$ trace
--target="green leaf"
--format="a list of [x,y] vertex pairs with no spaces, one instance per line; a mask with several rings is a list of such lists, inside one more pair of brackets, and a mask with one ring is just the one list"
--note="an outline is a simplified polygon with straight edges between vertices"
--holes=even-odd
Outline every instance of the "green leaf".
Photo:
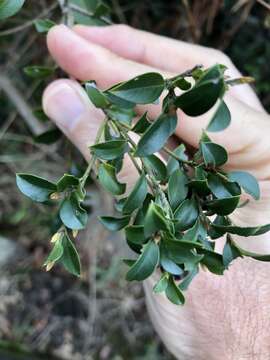
[[42,33],[48,33],[48,32],[52,27],[56,25],[56,23],[48,19],[39,19],[34,21],[35,29],[36,27],[37,32]]
[[228,159],[228,156],[226,150],[221,146],[217,144],[210,142],[202,142],[200,145],[200,149],[202,153],[205,165],[220,166],[226,163]]
[[241,190],[239,186],[234,182],[227,181],[220,177],[220,176],[209,173],[208,176],[208,185],[212,193],[219,199],[227,198],[241,194]]
[[248,172],[240,171],[234,171],[229,173],[228,174],[228,178],[232,181],[236,182],[244,189],[246,193],[250,194],[257,201],[260,197],[260,189],[257,181],[255,177],[249,173]]
[[262,225],[263,226],[249,227],[242,227],[231,225],[221,225],[213,223],[212,222],[211,226],[213,229],[221,232],[221,234],[228,233],[237,235],[245,237],[261,235],[270,231],[270,224]]
[[139,257],[136,261],[134,265],[131,267],[126,276],[127,281],[131,281],[135,280],[140,281],[144,280],[150,276],[154,271],[159,261],[159,248],[157,244],[153,241],[150,240],[148,243],[143,246],[141,255]]
[[182,280],[178,287],[179,287],[179,289],[183,291],[187,290],[190,284],[194,278],[199,272],[199,270],[198,266],[194,266],[193,270],[189,271],[188,275]]
[[215,274],[220,275],[222,275],[225,269],[225,267],[223,263],[223,256],[213,251],[205,249],[200,250],[200,251],[203,255],[201,262],[203,264],[208,268],[208,270]]
[[110,118],[114,120],[129,126],[131,125],[132,121],[136,115],[136,114],[132,108],[130,109],[128,109],[117,107],[114,105],[112,105],[108,110],[107,108],[107,113]]
[[169,282],[168,275],[166,274],[167,273],[163,274],[159,280],[155,285],[153,289],[154,293],[161,293],[165,291],[168,285],[168,280]]
[[[179,161],[174,158],[175,157],[170,156],[168,160],[167,167],[167,169],[168,177],[172,175],[172,174],[175,170],[179,169]],[[179,159],[184,161],[188,160],[188,158],[186,154],[186,148],[184,144],[180,144],[178,147],[173,150],[173,152]]]
[[185,91],[190,89],[192,85],[191,84],[191,83],[186,80],[182,77],[181,77],[177,78],[177,79],[173,81],[173,85],[174,87],[178,87],[181,90]]
[[186,197],[188,193],[188,189],[187,184],[188,179],[183,171],[179,169],[178,169],[170,176],[168,184],[168,195],[170,204],[173,210],[175,210]]
[[3,20],[14,15],[21,9],[24,4],[25,0],[1,0],[0,5],[0,20]]
[[73,243],[70,238],[66,235],[65,235],[63,239],[63,250],[64,248],[63,254],[61,258],[61,261],[66,270],[68,271],[72,274],[76,276],[80,276],[81,272],[81,265],[79,256],[77,251]]
[[209,210],[210,210],[219,215],[228,215],[232,213],[236,208],[238,205],[240,198],[240,196],[233,196],[229,198],[218,199],[206,202],[205,204]]
[[168,284],[165,291],[167,297],[173,304],[178,305],[182,305],[185,303],[185,299],[184,296],[181,291],[177,286],[172,278],[170,277]]
[[91,146],[90,147],[91,152],[99,158],[105,160],[111,160],[115,159],[124,155],[124,153],[128,151],[128,146],[126,140],[113,140],[101,143]]
[[206,130],[210,132],[216,132],[221,131],[225,129],[230,125],[231,119],[231,115],[229,110],[226,104],[222,99],[218,107],[209,124],[208,125]]
[[58,241],[55,242],[53,248],[50,253],[44,264],[45,266],[51,263],[55,263],[56,261],[60,260],[62,256],[64,251],[63,246],[62,240],[63,240],[65,236],[62,234]]
[[241,247],[234,243],[234,245],[238,250],[241,254],[241,255],[253,258],[254,259],[261,261],[269,262],[270,260],[270,255],[268,254],[260,254],[247,251],[241,248]]
[[136,104],[148,104],[153,102],[158,99],[164,89],[165,83],[163,78],[160,74],[156,73],[145,73],[147,74],[140,75],[130,80],[116,85],[109,89],[108,92],[118,97],[127,101],[132,102]]
[[160,266],[167,272],[173,275],[177,275],[178,276],[183,275],[184,271],[181,267],[180,267],[173,261],[168,257],[168,253],[166,248],[162,241],[161,240],[160,249]]
[[77,199],[76,201],[75,196],[71,196],[70,199],[65,199],[62,204],[60,208],[60,213],[59,211],[60,218],[63,223],[67,228],[75,230],[80,230],[85,228],[88,218],[87,212],[79,205]]
[[57,192],[62,192],[69,188],[77,187],[79,184],[79,179],[73,175],[67,174],[65,174],[58,180],[57,185]]
[[189,229],[185,234],[185,240],[187,240],[199,242],[203,244],[206,249],[212,250],[212,245],[207,239],[207,234],[206,225],[203,225],[202,221],[201,220],[199,216],[192,228]]
[[126,237],[129,242],[139,245],[141,245],[143,244],[145,240],[144,231],[144,226],[142,225],[132,225],[125,228]]
[[201,196],[205,196],[211,193],[208,185],[207,176],[207,172],[203,170],[203,165],[200,165],[195,167],[195,175],[193,179],[189,181],[188,186],[192,188],[195,192]]
[[42,79],[52,75],[54,73],[55,69],[54,67],[40,66],[28,66],[23,69],[24,73],[30,77],[38,79]]
[[36,143],[40,143],[49,145],[54,143],[62,137],[62,133],[58,128],[55,128],[48,130],[39,135],[34,138],[34,140]]
[[110,231],[118,231],[127,226],[129,222],[130,218],[130,216],[126,216],[119,218],[117,218],[109,216],[102,216],[100,217],[99,218],[100,222],[102,223],[104,227]]
[[240,252],[237,247],[234,246],[234,244],[227,240],[227,241],[223,249],[222,258],[223,256],[223,263],[226,268],[228,268],[229,264],[235,259],[239,257],[242,257]]
[[102,164],[99,166],[98,173],[98,177],[101,184],[107,191],[114,195],[121,195],[125,192],[126,188],[126,185],[118,182],[117,177],[116,179],[115,169],[112,165],[108,164]]
[[101,1],[98,2],[93,15],[94,17],[99,18],[110,14],[111,10],[111,9],[108,5]]
[[176,225],[177,230],[181,230],[182,231],[187,229],[191,227],[196,221],[199,215],[199,213],[196,201],[193,199],[185,199],[175,211],[174,216],[177,221],[175,227]]
[[154,155],[150,155],[146,157],[143,160],[146,166],[149,168],[156,179],[157,180],[162,182],[166,180],[167,176],[167,170],[166,166],[163,161],[158,158],[158,157]]
[[125,203],[123,207],[123,213],[131,213],[142,205],[146,197],[148,189],[147,188],[147,183],[146,178],[144,174],[143,173],[137,181],[133,189],[127,198]]
[[136,263],[136,260],[132,259],[123,259],[122,261],[128,266],[130,267]]
[[168,258],[170,259],[177,264],[184,264],[186,270],[191,269],[193,269],[194,265],[195,264],[199,263],[203,257],[203,255],[198,254],[194,253],[194,248],[199,249],[203,248],[201,247],[203,246],[199,243],[192,242],[188,241],[178,240],[167,240],[164,244],[165,247],[167,252]]
[[138,134],[141,134],[145,132],[151,124],[149,120],[147,118],[147,112],[145,112],[132,128],[132,131]]
[[137,145],[137,150],[136,148],[135,156],[144,157],[152,154],[160,150],[165,144],[170,136],[174,133],[177,123],[177,119],[176,115],[161,114],[155,122],[153,122],[149,128],[145,132],[142,136]]
[[156,204],[152,201],[151,201],[146,214],[144,224],[144,228],[145,236],[148,237],[152,235],[154,233],[160,230],[169,231],[170,228],[169,221],[165,216],[162,209]]
[[99,90],[94,82],[87,82],[85,85],[85,89],[88,96],[91,101],[95,107],[100,108],[107,108],[110,104],[110,103],[106,97],[103,93],[103,92]]
[[222,78],[222,74],[220,70],[217,66],[209,68],[205,73],[195,85],[192,89],[177,97],[175,101],[175,106],[179,108],[189,116],[197,116],[201,115],[211,109],[217,101],[219,97],[221,97],[224,91],[224,82]]
[[39,202],[44,202],[48,200],[49,200],[49,195],[57,190],[57,188],[55,184],[35,175],[20,173],[16,175],[16,182],[19,189],[22,193],[30,198],[34,201]]

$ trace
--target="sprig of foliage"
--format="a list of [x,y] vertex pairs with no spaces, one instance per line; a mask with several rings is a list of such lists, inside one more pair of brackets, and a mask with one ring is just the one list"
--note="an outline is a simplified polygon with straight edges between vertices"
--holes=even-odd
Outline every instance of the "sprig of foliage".
[[[258,227],[241,228],[233,224],[229,216],[240,204],[241,195],[243,190],[258,201],[260,194],[259,187],[256,180],[251,174],[240,171],[226,173],[220,168],[227,162],[228,156],[226,150],[218,144],[214,143],[206,133],[202,133],[198,151],[192,157],[188,156],[184,144],[171,151],[165,145],[177,126],[177,110],[180,109],[189,116],[197,116],[205,113],[217,103],[217,108],[208,125],[208,132],[224,130],[230,123],[230,112],[223,99],[231,81],[224,74],[226,68],[218,64],[207,69],[198,66],[171,79],[164,79],[159,73],[146,73],[102,91],[91,81],[83,84],[90,101],[104,112],[104,121],[99,130],[95,144],[90,147],[92,157],[88,167],[81,179],[67,173],[55,183],[30,174],[17,174],[17,184],[20,190],[34,201],[44,202],[55,201],[59,202],[59,216],[63,224],[52,239],[53,248],[45,264],[49,270],[59,260],[72,274],[80,275],[80,262],[71,237],[72,232],[75,239],[77,231],[85,228],[87,221],[87,214],[83,206],[86,192],[85,187],[86,181],[92,170],[103,188],[115,197],[118,216],[101,216],[100,221],[110,231],[118,231],[124,229],[128,245],[137,254],[137,258],[125,261],[129,268],[126,277],[127,281],[142,281],[148,278],[156,269],[160,270],[161,276],[153,291],[157,293],[164,292],[169,300],[175,304],[183,304],[185,300],[183,293],[202,266],[217,275],[223,274],[233,260],[238,257],[248,256],[259,260],[268,261],[270,257],[246,252],[233,242],[233,234],[244,236],[259,235],[270,230],[270,224]],[[126,184],[120,182],[118,176],[126,156],[129,156],[138,172],[138,178],[130,193],[126,195]],[[161,114],[151,122],[146,113],[134,124],[135,106],[139,104],[151,104],[161,101]],[[222,255],[215,252],[214,248],[215,240],[226,234],[227,241]],[[163,150],[170,155],[166,164],[156,153]],[[139,138],[136,144],[131,137],[135,132]]]
[[[247,256],[262,261],[270,261],[270,255],[260,255],[243,250],[233,241],[233,235],[246,236],[260,235],[270,230],[270,225],[242,228],[235,225],[229,217],[235,209],[247,205],[240,203],[242,190],[257,200],[261,197],[258,183],[252,175],[242,171],[225,172],[221,169],[228,159],[226,149],[212,141],[206,132],[202,133],[198,149],[193,156],[188,156],[184,143],[172,151],[166,147],[167,141],[176,129],[178,108],[191,117],[202,115],[216,105],[216,110],[207,127],[208,132],[221,131],[229,126],[232,118],[223,96],[230,86],[248,82],[251,78],[229,79],[224,74],[227,68],[218,64],[207,69],[198,66],[172,78],[164,79],[159,73],[146,73],[102,91],[91,81],[82,84],[91,102],[104,112],[104,120],[98,132],[95,143],[89,150],[92,156],[84,175],[80,177],[65,173],[56,183],[31,174],[17,174],[16,180],[19,190],[34,201],[46,204],[56,201],[59,205],[59,218],[62,224],[51,239],[52,249],[44,265],[48,271],[59,261],[71,273],[77,276],[81,274],[80,258],[74,244],[78,231],[86,228],[88,215],[84,207],[87,179],[93,171],[103,188],[115,197],[115,206],[118,216],[101,216],[100,221],[110,231],[124,230],[128,246],[137,254],[137,259],[124,260],[129,269],[125,278],[129,281],[144,281],[158,269],[161,277],[152,290],[156,293],[164,293],[171,302],[178,305],[186,302],[183,293],[201,268],[221,276],[235,258]],[[77,0],[70,0],[68,18],[76,22],[94,21],[107,24],[108,7],[101,1],[86,2]],[[120,182],[118,177],[126,156],[130,157],[138,173],[138,178],[130,193],[126,194],[126,184]],[[149,120],[146,112],[134,125],[135,105],[158,103],[162,103],[160,115],[153,121]],[[22,7],[24,1],[4,1],[0,5],[0,20],[13,15]],[[51,75],[56,69],[43,66],[31,66],[24,70],[27,75],[36,78],[44,78]],[[52,143],[60,134],[53,129],[37,137],[36,142]],[[35,21],[36,31],[46,33],[54,24],[51,20],[42,19]],[[222,254],[215,253],[215,240],[226,235],[226,242]],[[166,164],[156,153],[161,151],[169,156]],[[136,144],[132,139],[134,132],[140,138]]]

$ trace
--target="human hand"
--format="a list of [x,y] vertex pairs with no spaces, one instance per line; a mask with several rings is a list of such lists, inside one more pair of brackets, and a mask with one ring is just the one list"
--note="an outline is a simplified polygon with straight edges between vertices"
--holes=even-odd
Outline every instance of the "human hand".
[[[270,270],[269,264],[264,264],[250,260],[236,260],[222,278],[207,272],[201,272],[188,289],[186,305],[182,308],[172,305],[161,295],[152,295],[152,279],[145,282],[149,313],[157,330],[170,351],[179,359],[264,359],[270,357],[267,341],[267,329],[269,325],[267,302],[270,288],[267,284]],[[61,25],[53,28],[48,35],[48,47],[56,62],[73,77],[80,80],[95,79],[101,88],[107,88],[116,83],[150,71],[160,72],[167,78],[201,63],[207,67],[219,62],[229,67],[228,74],[235,78],[240,74],[228,58],[219,51],[164,38],[119,25],[101,28],[92,28],[77,26],[72,31]],[[256,225],[269,222],[270,214],[270,189],[268,180],[270,175],[270,145],[268,138],[270,127],[269,116],[265,113],[252,89],[248,85],[232,88],[225,99],[232,115],[232,122],[229,128],[219,133],[210,133],[211,140],[225,147],[229,153],[228,170],[245,170],[251,172],[259,179],[262,195],[260,202],[250,201],[246,207],[238,210],[232,219],[239,225]],[[103,116],[101,112],[93,107],[79,85],[73,80],[57,80],[46,89],[43,101],[45,112],[65,133],[89,160],[88,146],[93,142]],[[179,123],[175,134],[180,139],[196,148],[202,131],[211,117],[211,111],[199,117],[191,118],[179,111]],[[263,253],[270,253],[269,235],[245,239],[237,238],[238,243],[247,250]],[[132,183],[136,175],[132,164],[126,161],[122,176]],[[154,119],[159,112],[159,105],[147,106],[148,114]],[[145,107],[137,107],[138,115],[145,111]]]

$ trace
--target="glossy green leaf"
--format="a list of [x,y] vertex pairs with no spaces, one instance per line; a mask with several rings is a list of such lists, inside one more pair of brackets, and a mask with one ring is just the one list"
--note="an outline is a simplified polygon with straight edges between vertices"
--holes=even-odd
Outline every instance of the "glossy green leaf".
[[201,244],[197,242],[198,243],[188,241],[174,240],[167,240],[164,244],[165,247],[167,252],[168,257],[177,264],[184,264],[186,270],[193,269],[195,263],[196,264],[200,262],[203,257],[203,255],[198,254],[194,253],[194,249],[197,248],[201,250],[202,246]]
[[173,210],[175,210],[186,197],[188,193],[187,181],[188,181],[187,177],[183,171],[179,169],[178,169],[170,176],[168,184],[168,196],[170,204]]
[[210,132],[216,132],[221,131],[225,129],[230,125],[231,119],[231,115],[229,110],[226,104],[222,99],[218,107],[209,124],[208,125],[206,130]]
[[148,237],[152,235],[154,233],[160,230],[167,231],[169,231],[170,226],[169,224],[169,220],[167,219],[166,218],[164,213],[162,209],[156,204],[152,201],[149,206],[145,217],[144,224],[144,228],[145,236]]
[[223,256],[213,251],[205,249],[201,249],[203,250],[200,250],[203,255],[203,258],[201,259],[201,263],[205,265],[208,269],[210,271],[215,274],[220,275],[222,275],[225,269],[225,267],[223,263]]
[[79,184],[79,179],[73,175],[67,174],[65,174],[58,180],[57,185],[57,192],[62,192],[69,188],[77,187]]
[[187,290],[190,284],[194,278],[199,272],[199,270],[198,266],[194,266],[194,268],[190,271],[189,272],[181,282],[178,287],[179,287],[179,289],[183,291]]
[[34,139],[36,143],[40,143],[48,145],[52,144],[59,140],[62,136],[62,132],[57,128],[53,128],[53,129],[48,130],[39,135],[37,135]]
[[178,77],[177,79],[173,81],[173,85],[174,87],[178,87],[181,90],[186,91],[190,89],[192,85],[191,84],[191,83],[186,80],[186,79],[182,77]]
[[200,145],[200,149],[202,153],[205,165],[220,166],[226,163],[228,158],[228,156],[226,150],[221,146],[217,144],[210,142],[202,142]]
[[235,259],[239,257],[242,257],[240,252],[237,247],[233,246],[235,245],[229,241],[227,241],[223,249],[222,258],[223,256],[223,263],[226,268],[228,268],[229,264]]
[[185,234],[185,240],[195,241],[198,242],[202,243],[205,248],[211,250],[213,249],[212,243],[208,241],[207,236],[208,235],[207,232],[206,225],[203,224],[199,216],[192,228],[189,229]]
[[212,222],[211,227],[218,231],[221,231],[221,233],[228,233],[237,235],[245,237],[253,236],[257,236],[261,235],[270,231],[270,224],[262,225],[263,226],[249,227],[241,227],[233,225],[221,225],[213,223]]
[[36,27],[37,32],[41,33],[45,33],[46,34],[52,27],[56,25],[56,23],[51,20],[47,19],[38,19],[34,21],[35,29]]
[[228,174],[228,178],[232,181],[236,182],[244,189],[246,193],[250,194],[257,201],[260,197],[260,190],[259,185],[255,177],[249,173],[248,172],[240,171],[233,171]]
[[[179,161],[173,157],[171,155],[168,160],[167,167],[167,171],[169,177],[175,170],[179,169]],[[173,152],[179,159],[184,161],[188,160],[188,158],[186,154],[186,148],[184,144],[180,144],[178,147],[173,150]]]
[[165,291],[168,285],[168,280],[169,282],[168,275],[166,274],[167,273],[163,274],[159,280],[155,285],[153,288],[154,293],[161,293]]
[[174,133],[177,123],[177,119],[176,115],[163,114],[157,118],[145,132],[142,136],[137,145],[137,150],[136,148],[135,156],[144,157],[152,154],[160,150],[165,144],[170,136]]
[[124,124],[130,126],[132,122],[132,121],[136,115],[136,114],[132,108],[130,109],[120,108],[113,105],[108,110],[107,108],[107,113],[110,118],[116,121]]
[[39,202],[44,202],[48,200],[49,200],[49,195],[57,190],[57,188],[55,184],[38,176],[27,174],[20,173],[16,175],[16,182],[19,189],[22,193],[30,198],[34,201]]
[[217,175],[210,173],[208,175],[207,181],[208,179],[208,185],[212,193],[219,199],[227,198],[241,194],[241,190],[239,186],[236,183],[224,180],[224,179]]
[[129,270],[126,276],[127,281],[131,281],[135,280],[140,281],[144,280],[150,276],[154,271],[159,261],[159,248],[157,244],[153,241],[150,240],[148,243],[143,246],[141,255],[139,257],[135,263]]
[[220,70],[216,67],[212,67],[205,73],[195,85],[192,89],[177,97],[175,101],[175,106],[179,108],[183,111],[190,116],[197,116],[201,115],[211,109],[217,101],[219,97],[221,97],[224,91],[224,82],[222,78]]
[[127,198],[125,203],[123,207],[123,213],[131,213],[142,205],[146,197],[148,191],[146,178],[144,174],[143,173],[137,181],[133,189]]
[[181,291],[177,286],[172,278],[170,277],[168,284],[165,291],[166,295],[166,296],[173,304],[178,305],[183,305],[185,302],[185,298]]
[[88,217],[87,213],[78,203],[74,196],[70,196],[72,197],[68,199],[68,198],[64,200],[60,208],[59,216],[64,225],[69,229],[78,230],[84,229],[87,223]]
[[144,163],[151,172],[156,179],[157,180],[162,182],[163,180],[164,182],[167,177],[167,170],[166,166],[163,161],[159,159],[156,155],[149,155],[143,159]]
[[97,88],[95,83],[93,82],[87,82],[85,85],[85,89],[88,96],[91,101],[95,107],[100,108],[107,108],[110,104],[110,103],[104,94]]
[[174,216],[177,221],[175,227],[176,225],[177,230],[181,230],[182,231],[187,229],[191,227],[196,221],[199,215],[199,213],[196,201],[193,199],[185,199],[175,211]]
[[24,4],[25,0],[1,0],[0,5],[0,20],[3,20],[12,16],[16,14],[21,9]]
[[160,74],[156,73],[145,73],[147,74],[140,75],[128,81],[119,84],[112,87],[108,91],[114,95],[120,98],[136,104],[148,104],[153,102],[158,99],[164,89],[165,83],[163,78]]
[[268,262],[270,261],[270,254],[260,254],[247,251],[242,248],[236,244],[233,245],[238,249],[238,250],[241,254],[241,255],[253,258],[253,259],[261,261]]
[[67,271],[76,276],[80,276],[81,272],[81,265],[79,255],[73,243],[70,238],[66,235],[65,235],[63,239],[63,254],[61,258],[61,262]]
[[163,269],[165,271],[169,273],[170,274],[179,276],[183,275],[184,271],[181,267],[177,265],[174,261],[169,258],[168,253],[166,247],[163,243],[163,241],[161,241],[160,248],[160,265]]
[[218,199],[206,202],[206,205],[208,209],[219,215],[228,215],[232,213],[236,208],[238,205],[240,198],[240,196],[233,196],[229,198]]
[[98,177],[101,184],[107,191],[114,195],[121,195],[124,193],[126,189],[126,185],[121,183],[117,180],[115,172],[116,172],[114,167],[112,165],[108,164],[102,164],[99,166],[98,173]]
[[62,234],[58,241],[55,242],[53,248],[50,253],[44,264],[45,266],[51,263],[54,263],[61,259],[62,256],[64,251],[63,244],[62,242],[65,236],[66,235]]
[[136,133],[141,134],[145,132],[151,124],[149,120],[147,118],[147,112],[145,112],[132,128],[132,131]]
[[141,245],[143,244],[145,240],[144,231],[144,226],[142,225],[131,225],[127,227],[126,226],[125,231],[127,240],[135,244]]
[[130,218],[130,216],[126,216],[119,218],[117,218],[109,216],[102,216],[98,218],[102,224],[107,230],[112,231],[118,231],[122,229],[128,225]]
[[109,141],[90,146],[91,153],[95,155],[99,158],[105,160],[112,160],[122,156],[126,152],[128,151],[128,148],[126,140],[112,140],[110,141]]
[[210,190],[208,185],[207,176],[207,172],[203,170],[203,165],[198,165],[200,166],[196,166],[194,170],[194,178],[192,179],[188,182],[188,186],[194,190],[197,194],[201,196],[205,196],[210,194]]
[[30,77],[38,79],[42,79],[50,76],[54,73],[55,69],[54,67],[40,66],[28,66],[23,69],[24,73]]

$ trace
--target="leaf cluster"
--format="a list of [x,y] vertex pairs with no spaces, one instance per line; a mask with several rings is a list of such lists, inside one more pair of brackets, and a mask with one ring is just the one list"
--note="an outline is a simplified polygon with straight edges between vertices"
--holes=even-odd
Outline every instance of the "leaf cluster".
[[[241,203],[241,196],[244,191],[256,200],[261,196],[257,180],[251,174],[241,171],[225,172],[222,168],[228,160],[226,149],[212,141],[206,132],[202,133],[198,149],[193,156],[188,156],[185,145],[181,144],[172,151],[166,147],[166,143],[177,127],[177,110],[193,117],[201,115],[216,107],[207,127],[207,132],[221,131],[230,125],[231,117],[230,112],[224,100],[224,95],[230,84],[224,73],[226,69],[223,65],[218,64],[207,69],[198,66],[170,79],[164,79],[159,73],[146,73],[101,91],[92,80],[83,84],[90,101],[104,112],[104,121],[99,130],[95,144],[90,147],[92,158],[84,175],[80,178],[66,174],[56,183],[28,174],[17,174],[17,185],[22,192],[33,200],[38,202],[59,201],[59,216],[62,222],[62,226],[53,238],[54,247],[46,262],[47,269],[60,260],[68,270],[76,275],[80,273],[79,258],[69,235],[70,230],[77,231],[85,228],[87,221],[87,214],[83,207],[86,180],[93,170],[101,186],[115,198],[115,209],[117,216],[101,216],[100,221],[110,231],[124,230],[127,243],[137,256],[133,259],[124,260],[129,268],[126,277],[127,281],[142,281],[148,278],[157,268],[162,276],[154,288],[155,293],[164,292],[168,299],[175,304],[183,304],[185,300],[183,293],[202,267],[215,274],[222,275],[232,261],[238,257],[249,256],[259,260],[268,261],[270,257],[246,252],[235,244],[232,235],[249,236],[259,235],[270,230],[270,225],[242,228],[233,224],[229,216],[237,207],[246,205]],[[120,181],[119,176],[125,157],[130,158],[138,172],[137,180],[130,193],[126,193],[126,184]],[[161,113],[154,121],[149,119],[146,112],[135,124],[135,106],[142,104],[152,104],[161,102]],[[215,240],[226,234],[226,243],[222,254],[215,253]],[[162,150],[170,156],[165,164],[158,154]],[[140,140],[135,144],[132,136],[135,132]]]

